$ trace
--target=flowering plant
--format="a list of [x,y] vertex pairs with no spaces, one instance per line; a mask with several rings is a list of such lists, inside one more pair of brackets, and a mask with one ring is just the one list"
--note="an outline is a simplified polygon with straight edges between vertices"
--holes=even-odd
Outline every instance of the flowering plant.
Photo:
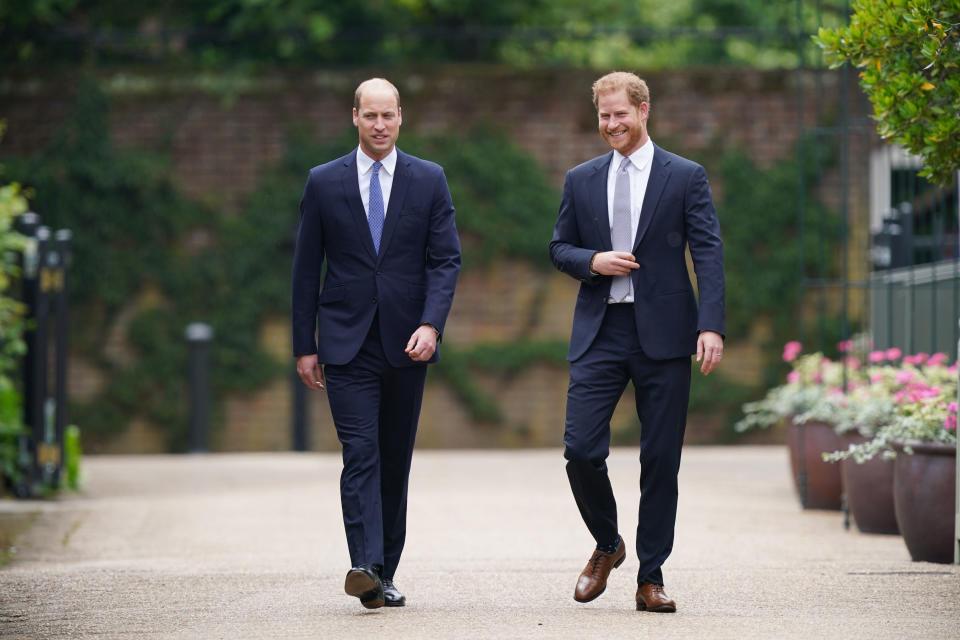
[[929,356],[923,353],[905,357],[899,367],[889,365],[869,368],[869,395],[876,399],[872,402],[862,402],[862,408],[882,405],[883,409],[874,415],[870,433],[871,439],[861,444],[852,445],[846,450],[824,454],[824,459],[831,461],[852,458],[859,463],[868,460],[879,454],[885,458],[895,457],[893,442],[904,443],[904,452],[911,453],[910,442],[936,442],[957,444],[957,363],[945,367],[946,355],[939,353]]
[[829,360],[820,353],[800,355],[803,346],[796,341],[785,343],[783,354],[784,361],[791,363],[792,370],[787,375],[785,383],[769,390],[763,399],[743,405],[744,417],[734,425],[737,432],[744,432],[751,429],[770,427],[784,418],[805,414],[822,402],[827,389],[832,386],[841,384],[843,364]]
[[814,420],[829,422],[839,432],[856,432],[871,439],[864,443],[850,446],[847,450],[824,454],[824,458],[831,461],[851,458],[861,462],[880,454],[887,458],[895,455],[892,446],[894,442],[957,442],[957,386],[958,364],[946,366],[947,356],[941,352],[931,355],[923,353],[905,356],[896,348],[862,353],[863,361],[850,355],[855,341],[847,341],[837,345],[844,357],[838,362],[825,357],[820,353],[802,354],[802,344],[789,341],[784,347],[783,357],[792,367],[784,384],[771,389],[764,399],[743,405],[744,416],[735,426],[736,431],[768,427],[789,416],[800,423]]

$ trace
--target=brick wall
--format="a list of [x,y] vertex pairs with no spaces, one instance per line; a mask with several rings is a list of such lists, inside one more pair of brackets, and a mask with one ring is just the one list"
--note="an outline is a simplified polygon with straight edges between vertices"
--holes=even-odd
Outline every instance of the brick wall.
[[[322,141],[339,137],[351,124],[352,91],[359,81],[376,73],[365,69],[264,75],[227,92],[211,92],[201,78],[161,74],[119,73],[104,77],[111,96],[112,135],[120,146],[162,149],[171,156],[174,179],[183,191],[214,206],[235,210],[256,186],[260,173],[282,155],[290,128],[301,126]],[[607,150],[598,133],[589,91],[595,72],[571,70],[521,71],[475,66],[393,70],[387,74],[401,92],[404,120],[399,145],[403,147],[403,130],[430,132],[466,130],[479,122],[496,125],[541,162],[558,188],[567,169]],[[792,73],[713,69],[661,72],[646,76],[652,95],[650,137],[668,148],[694,157],[705,148],[726,144],[745,150],[763,166],[793,151],[801,109],[794,83],[804,78]],[[536,338],[567,339],[577,284],[554,271],[540,272],[520,263],[500,263],[484,271],[470,270],[461,278],[445,339],[461,347],[480,341],[512,340],[524,329]],[[562,434],[567,368],[539,366],[513,377],[479,374],[483,389],[500,400],[506,416],[504,425],[474,424],[443,383],[430,378],[421,420],[420,443],[427,446],[558,446]],[[71,78],[0,79],[0,115],[10,126],[2,145],[6,153],[26,153],[40,148],[69,110]],[[251,396],[230,399],[225,428],[211,439],[219,450],[254,450],[290,448],[290,384],[283,379]],[[336,440],[324,395],[311,392],[312,442],[315,448],[336,448]],[[137,422],[123,439],[100,444],[101,450],[148,451],[162,446],[156,427]],[[724,367],[747,381],[755,377],[756,349],[750,342],[733,340]],[[278,318],[264,326],[264,341],[280,358],[289,357],[286,318]],[[100,383],[88,364],[79,361],[71,375],[75,389],[88,398]],[[717,426],[709,416],[692,416],[687,440],[709,440]],[[627,433],[635,424],[629,397],[615,415],[614,428]],[[806,90],[805,120],[813,121],[815,93]],[[528,327],[536,290],[543,290],[542,304]],[[826,91],[832,91],[835,76],[826,75]],[[724,186],[713,180],[715,192]]]

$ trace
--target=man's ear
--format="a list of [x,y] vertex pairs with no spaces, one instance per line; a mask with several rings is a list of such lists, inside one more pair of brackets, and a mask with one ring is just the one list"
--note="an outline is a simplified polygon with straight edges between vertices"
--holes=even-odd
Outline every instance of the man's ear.
[[352,121],[354,126],[356,127],[358,123],[358,113],[356,108],[354,107],[352,110]]

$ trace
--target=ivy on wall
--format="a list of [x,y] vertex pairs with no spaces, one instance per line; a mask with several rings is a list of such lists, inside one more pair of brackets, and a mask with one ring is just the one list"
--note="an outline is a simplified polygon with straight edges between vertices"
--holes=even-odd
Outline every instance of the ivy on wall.
[[[766,350],[766,382],[778,384],[783,372],[779,349],[785,341],[796,339],[802,299],[801,283],[802,279],[833,278],[838,277],[840,221],[836,213],[821,209],[810,193],[819,183],[821,169],[832,164],[832,153],[823,143],[815,144],[803,142],[799,154],[793,153],[766,168],[759,167],[740,150],[732,149],[721,153],[714,172],[723,184],[723,195],[717,203],[723,236],[725,257],[727,326],[728,336],[745,337],[758,317],[769,320],[772,327],[771,342]],[[805,202],[802,215],[798,217],[798,202]],[[808,192],[799,193],[801,178]]]
[[[95,397],[73,406],[73,418],[91,435],[109,436],[139,417],[164,428],[172,451],[187,448],[187,405],[185,395],[188,351],[183,332],[188,322],[202,321],[212,325],[210,381],[214,424],[223,420],[221,400],[228,393],[253,390],[278,377],[289,367],[289,360],[279,362],[259,345],[259,331],[266,317],[289,314],[289,275],[299,199],[308,168],[355,148],[355,133],[351,130],[332,144],[318,144],[301,135],[292,135],[283,160],[267,173],[238,216],[221,213],[183,197],[173,186],[163,157],[140,150],[117,150],[109,139],[107,98],[93,83],[82,85],[73,111],[46,148],[26,158],[9,158],[9,174],[36,191],[32,206],[50,227],[74,230],[74,258],[71,277],[72,345],[103,374],[104,384]],[[404,134],[403,149],[433,159],[447,168],[465,247],[464,269],[507,255],[543,264],[558,194],[538,165],[499,134],[482,129],[458,141]],[[474,410],[469,397],[480,397],[453,373],[452,385]],[[125,327],[121,340],[133,353],[118,356],[116,344],[110,345],[118,327]],[[536,346],[505,344],[495,348],[527,353]],[[454,347],[449,371],[458,371]],[[477,409],[486,416],[497,410]]]
[[[216,337],[211,346],[211,392],[216,420],[216,400],[226,393],[256,388],[277,375],[281,367],[258,345],[258,328],[265,311],[285,304],[286,284],[274,292],[274,270],[289,264],[289,250],[281,241],[290,227],[274,222],[252,232],[253,220],[227,217],[185,198],[173,187],[164,158],[140,150],[122,151],[113,147],[108,133],[108,100],[92,82],[81,85],[73,111],[46,148],[27,158],[10,158],[7,162],[10,175],[37,193],[31,204],[50,228],[71,228],[74,234],[71,286],[71,344],[104,378],[103,388],[89,401],[73,404],[73,419],[95,437],[117,432],[138,417],[165,428],[172,451],[186,448],[186,377],[188,353],[183,332],[186,324],[197,319],[212,324]],[[121,340],[132,353],[118,356],[108,343],[124,313],[131,315]]]
[[[350,129],[332,143],[320,144],[300,132],[291,136],[284,157],[266,173],[239,213],[224,214],[185,198],[172,184],[164,157],[141,150],[117,150],[109,140],[107,99],[93,84],[85,84],[78,94],[75,109],[46,148],[28,157],[6,159],[9,178],[36,189],[32,206],[51,228],[71,227],[75,240],[72,278],[72,345],[103,375],[103,386],[96,396],[73,407],[74,420],[88,433],[109,437],[138,417],[166,429],[171,450],[186,449],[187,406],[185,396],[188,353],[182,330],[190,321],[207,321],[216,332],[211,347],[211,388],[214,425],[223,420],[221,400],[226,394],[254,390],[288,372],[290,360],[278,361],[261,347],[259,333],[266,318],[288,316],[290,266],[299,200],[308,168],[354,149],[357,135]],[[796,208],[786,194],[795,194],[799,170],[810,173],[805,184],[815,184],[814,167],[824,164],[810,149],[798,160],[792,156],[764,170],[757,167],[743,154],[733,150],[706,164],[725,186],[718,204],[726,249],[729,336],[742,337],[757,316],[771,317],[775,333],[769,352],[770,371],[775,371],[780,341],[790,338],[801,301],[797,276],[832,269],[833,254],[806,246],[800,260]],[[493,129],[481,128],[459,137],[422,136],[404,131],[399,144],[403,150],[439,162],[445,169],[457,211],[457,222],[463,241],[465,271],[511,256],[549,272],[548,247],[560,195],[536,162]],[[432,368],[431,377],[446,382],[477,421],[502,425],[503,409],[476,382],[478,373],[517,374],[540,362],[563,366],[567,344],[526,339],[529,318],[516,334],[498,343],[461,348],[447,341],[441,363]],[[723,412],[732,424],[736,408],[753,391],[724,377],[722,371],[707,378],[695,375],[690,411]],[[810,207],[804,216],[805,224],[823,229],[825,238],[836,237],[836,218]],[[108,343],[120,326],[130,354],[120,357]],[[817,241],[811,233],[803,242]]]

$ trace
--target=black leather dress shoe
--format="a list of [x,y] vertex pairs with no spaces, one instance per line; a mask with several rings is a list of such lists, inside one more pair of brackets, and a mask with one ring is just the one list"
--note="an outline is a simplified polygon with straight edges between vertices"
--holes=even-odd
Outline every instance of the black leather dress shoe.
[[400,607],[405,606],[405,597],[394,585],[392,579],[385,578],[381,579],[385,603],[385,606],[390,607]]
[[371,565],[360,565],[351,569],[347,574],[345,581],[344,589],[347,594],[358,598],[364,607],[370,609],[384,607],[384,589],[375,567]]

